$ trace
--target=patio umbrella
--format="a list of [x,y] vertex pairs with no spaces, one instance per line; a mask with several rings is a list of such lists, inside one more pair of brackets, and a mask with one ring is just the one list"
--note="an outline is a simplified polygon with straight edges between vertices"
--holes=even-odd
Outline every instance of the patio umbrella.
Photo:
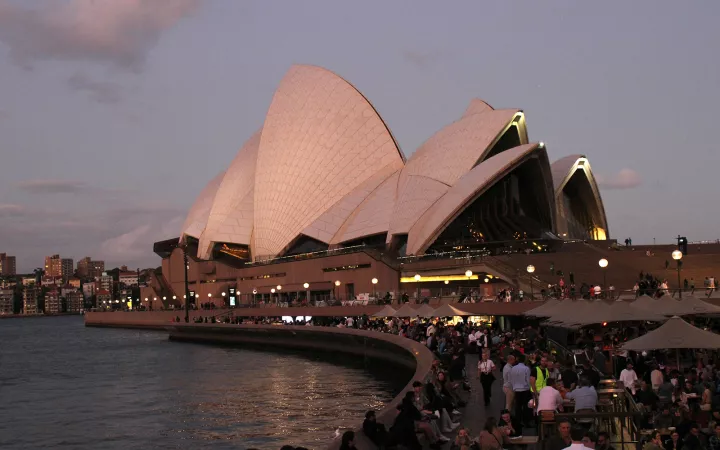
[[549,317],[558,305],[561,304],[561,301],[555,299],[551,299],[539,306],[523,313],[524,316],[539,317]]
[[434,317],[434,308],[430,306],[427,304],[422,304],[417,310],[418,317],[419,316],[425,318]]
[[[703,330],[694,326],[677,316],[673,316],[664,324],[658,328],[642,336],[627,342],[622,346],[623,349],[636,351],[662,349],[715,349],[720,348],[720,335],[715,333]],[[679,350],[677,356],[678,369],[680,369],[679,358]]]
[[561,323],[570,324],[576,324],[581,323],[582,319],[586,317],[592,317],[602,309],[607,308],[607,304],[601,301],[577,300],[575,301],[566,301],[565,303],[561,308],[557,308],[549,317],[548,321],[555,324]]
[[720,308],[691,295],[684,295],[682,299],[675,299],[668,295],[664,295],[656,299],[645,295],[638,298],[632,305],[633,307],[653,311],[668,316],[679,316],[701,314],[715,314],[720,313]]
[[586,308],[582,315],[574,313],[572,310],[558,319],[563,322],[570,323],[576,323],[584,325],[608,322],[649,321],[661,322],[667,319],[661,314],[655,312],[633,307],[631,303],[622,301],[615,301],[609,304],[604,302],[593,302],[596,304],[591,308]]
[[433,311],[432,316],[435,317],[444,317],[465,316],[469,316],[474,314],[459,309],[449,304],[444,304]]
[[380,318],[389,317],[393,317],[396,312],[396,310],[391,307],[387,305],[380,310],[372,315],[372,317]]
[[396,317],[402,317],[400,318],[409,317],[417,317],[419,314],[417,310],[409,306],[411,305],[407,303],[401,307],[391,316]]

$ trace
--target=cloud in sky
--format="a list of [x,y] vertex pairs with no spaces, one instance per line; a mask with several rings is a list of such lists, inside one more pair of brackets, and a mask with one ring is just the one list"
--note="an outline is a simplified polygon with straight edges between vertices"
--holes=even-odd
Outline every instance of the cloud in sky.
[[88,185],[82,181],[74,180],[47,180],[38,179],[34,180],[29,180],[16,184],[19,189],[29,193],[37,194],[80,193],[88,189]]
[[26,208],[20,205],[14,204],[0,204],[0,218],[14,217],[23,216],[27,212]]
[[401,53],[404,60],[415,66],[419,68],[425,68],[432,64],[442,57],[441,53],[435,52],[423,52],[412,50],[405,50]]
[[622,168],[618,173],[608,176],[597,174],[595,176],[598,184],[601,188],[608,189],[630,189],[638,187],[642,184],[642,179],[639,173],[632,169],[626,168]]
[[81,73],[77,73],[68,78],[68,86],[73,90],[81,92],[86,92],[90,98],[99,103],[110,104],[118,103],[122,98],[123,88],[118,84],[111,82],[93,80]]
[[108,260],[123,261],[137,261],[146,259],[152,248],[152,243],[179,235],[179,231],[183,223],[184,216],[176,216],[160,223],[156,219],[151,223],[142,224],[124,233],[106,240],[100,245],[100,256]]
[[22,67],[31,68],[34,62],[51,60],[96,62],[136,72],[143,68],[148,52],[159,40],[162,33],[196,10],[202,0],[72,0],[65,2],[51,1],[34,3],[38,8],[32,9],[11,0],[0,0],[0,41],[8,46],[13,60]]

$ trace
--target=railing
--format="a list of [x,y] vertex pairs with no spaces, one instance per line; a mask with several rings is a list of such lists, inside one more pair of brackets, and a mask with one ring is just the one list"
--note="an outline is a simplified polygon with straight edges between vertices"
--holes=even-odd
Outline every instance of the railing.
[[554,416],[556,422],[563,419],[583,425],[591,425],[596,432],[607,432],[611,438],[611,442],[615,448],[625,449],[638,444],[641,440],[641,435],[640,430],[637,424],[641,414],[635,412],[624,411],[620,412],[589,412],[567,413],[556,413]]
[[290,262],[309,259],[347,254],[360,252],[369,249],[375,249],[380,247],[378,247],[363,244],[361,245],[352,246],[313,252],[303,253],[301,254],[278,257],[260,256],[256,257],[254,261],[244,263],[248,266],[254,266],[274,264]]

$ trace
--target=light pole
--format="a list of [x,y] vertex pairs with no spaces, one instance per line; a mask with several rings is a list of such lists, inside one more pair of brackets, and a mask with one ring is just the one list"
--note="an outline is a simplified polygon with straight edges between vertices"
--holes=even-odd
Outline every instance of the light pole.
[[603,258],[598,261],[599,266],[602,270],[603,274],[603,294],[604,292],[606,299],[607,297],[607,290],[606,275],[607,271],[606,269],[608,265],[609,264],[607,259]]
[[278,305],[279,305],[281,298],[281,293],[282,287],[281,285],[277,285],[276,287],[278,299]]
[[275,294],[276,290],[275,288],[271,288],[271,303],[272,301],[273,294]]
[[530,296],[532,302],[534,299],[533,277],[532,273],[533,274],[536,268],[532,265],[528,265],[526,269],[530,276],[531,298]]
[[341,284],[342,283],[338,280],[337,279],[334,283],[334,291],[333,293],[336,300],[337,298],[337,289]]
[[416,291],[416,304],[419,303],[420,299],[420,287],[419,283],[421,279],[422,278],[420,274],[415,274],[414,277],[414,279],[416,283],[417,288]]
[[187,250],[187,242],[182,245],[183,257],[184,270],[185,304],[185,322],[189,324],[189,309],[190,295],[188,275],[189,264]]
[[252,303],[254,307],[256,303],[256,301],[257,289],[254,288],[252,291],[253,295]]
[[310,305],[310,294],[309,287],[311,286],[307,282],[303,284],[303,286],[306,290],[306,297],[308,305],[309,307]]
[[376,278],[372,278],[371,282],[373,286],[373,297],[377,302],[376,291],[376,286],[378,282],[378,279]]
[[680,250],[676,250],[672,252],[672,258],[676,261],[677,265],[678,283],[679,298],[682,299],[682,295],[681,274],[681,268],[682,262],[681,260],[683,256],[682,252]]

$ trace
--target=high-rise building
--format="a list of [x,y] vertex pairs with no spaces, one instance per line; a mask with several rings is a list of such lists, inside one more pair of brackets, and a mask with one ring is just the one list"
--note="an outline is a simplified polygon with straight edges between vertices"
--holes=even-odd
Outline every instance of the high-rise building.
[[72,258],[61,258],[61,277],[66,280],[73,276],[74,272],[74,263]]
[[99,289],[105,290],[110,293],[114,292],[114,281],[113,276],[106,273],[107,272],[103,272],[99,278]]
[[104,271],[104,261],[93,261],[89,256],[81,259],[77,264],[77,275],[82,279],[94,279],[100,277]]
[[84,307],[84,298],[82,293],[78,291],[74,291],[68,293],[65,298],[66,298],[67,312],[77,313],[81,311]]
[[45,301],[44,314],[57,314],[61,312],[60,292],[56,289],[50,289],[45,295]]
[[23,291],[23,310],[25,315],[32,314],[38,314],[37,301],[38,289],[34,285],[30,285],[25,287]]
[[13,314],[14,290],[10,289],[2,289],[0,292],[0,315]]
[[45,272],[45,276],[51,278],[58,278],[62,277],[62,260],[58,254],[50,256],[45,257],[45,267],[44,265]]
[[0,275],[5,276],[12,276],[16,275],[16,256],[10,256],[5,253],[0,253]]

